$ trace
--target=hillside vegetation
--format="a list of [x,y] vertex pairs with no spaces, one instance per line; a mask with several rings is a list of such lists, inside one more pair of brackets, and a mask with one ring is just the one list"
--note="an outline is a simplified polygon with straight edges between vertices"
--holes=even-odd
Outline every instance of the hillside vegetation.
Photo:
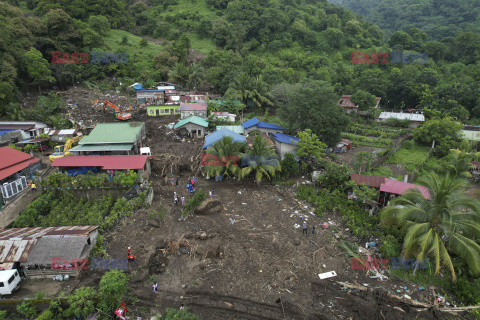
[[480,7],[478,1],[474,0],[366,0],[330,0],[330,2],[340,5],[366,17],[367,20],[376,24],[381,27],[388,36],[399,30],[407,31],[412,28],[418,28],[426,32],[429,37],[433,39],[439,40],[446,37],[453,37],[460,34],[467,29],[476,32],[480,32]]
[[[171,81],[187,87],[217,92],[229,98],[240,99],[252,108],[270,108],[274,112],[285,90],[296,83],[318,81],[338,97],[342,94],[352,94],[361,90],[382,98],[381,106],[392,109],[429,107],[462,119],[479,118],[480,80],[480,35],[474,32],[463,32],[452,38],[434,41],[424,32],[418,29],[396,32],[387,43],[383,42],[382,30],[353,12],[325,1],[197,0],[174,0],[131,3],[125,0],[112,0],[106,5],[91,1],[76,3],[48,0],[19,2],[17,7],[1,1],[0,12],[4,18],[0,23],[4,33],[0,43],[0,54],[2,65],[0,72],[0,116],[23,118],[16,103],[26,91],[43,91],[54,88],[64,88],[87,80],[91,83],[101,79],[116,77],[117,89],[120,83],[124,86],[138,81],[149,87],[159,81]],[[428,63],[387,63],[355,64],[351,62],[353,50],[364,52],[390,52],[394,50],[428,53]],[[128,63],[97,64],[93,63],[51,63],[51,51],[74,52],[90,52],[94,50],[117,53],[128,52]],[[332,106],[336,103],[334,95],[327,103]]]

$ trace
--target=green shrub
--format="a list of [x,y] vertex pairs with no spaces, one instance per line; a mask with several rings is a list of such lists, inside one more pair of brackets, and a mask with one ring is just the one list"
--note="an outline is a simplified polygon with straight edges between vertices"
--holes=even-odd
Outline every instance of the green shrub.
[[40,291],[39,290],[36,294],[36,295],[35,299],[38,300],[42,299],[44,298],[46,294],[44,292]]
[[392,235],[387,235],[383,240],[382,244],[380,247],[380,252],[382,253],[385,258],[398,257],[400,253],[399,252],[399,247],[398,238],[396,238]]
[[194,195],[194,196],[188,199],[183,207],[182,212],[182,216],[186,216],[192,213],[196,207],[200,205],[200,204],[206,197],[206,192],[201,189],[199,189]]
[[23,302],[23,303],[19,305],[18,304],[16,308],[18,313],[19,313],[27,318],[34,318],[37,316],[38,310],[34,307],[28,302]]
[[300,167],[298,161],[296,160],[294,155],[290,153],[286,153],[284,158],[281,163],[283,176],[286,177],[291,177],[295,176],[299,174]]
[[161,222],[162,221],[163,221],[166,215],[167,211],[165,207],[161,206],[160,207],[158,210],[154,210],[150,211],[149,215],[149,219],[156,219]]

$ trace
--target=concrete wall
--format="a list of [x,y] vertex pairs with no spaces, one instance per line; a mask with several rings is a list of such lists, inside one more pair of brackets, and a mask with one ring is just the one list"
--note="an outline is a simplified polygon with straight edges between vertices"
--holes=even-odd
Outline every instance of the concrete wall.
[[[204,136],[205,132],[205,128],[196,124],[192,123],[188,123],[181,127],[185,129],[189,136],[193,136],[199,138],[205,137]],[[200,129],[200,134],[198,134],[198,132]],[[193,135],[192,133],[193,131]]]
[[284,157],[286,153],[290,153],[295,154],[298,149],[298,146],[293,145],[279,142],[280,141],[274,140],[275,145],[277,152],[282,160],[283,160]]
[[23,140],[23,136],[21,131],[19,130],[15,130],[17,131],[13,131],[0,135],[0,147],[5,146],[7,146],[12,143],[18,142]]
[[161,106],[148,106],[147,109],[147,115],[150,116],[158,116],[173,115],[171,114],[176,115],[180,114],[180,113],[179,109],[178,111],[179,105],[163,105]]
[[181,119],[185,119],[191,116],[196,116],[204,118],[207,118],[207,111],[181,111]]

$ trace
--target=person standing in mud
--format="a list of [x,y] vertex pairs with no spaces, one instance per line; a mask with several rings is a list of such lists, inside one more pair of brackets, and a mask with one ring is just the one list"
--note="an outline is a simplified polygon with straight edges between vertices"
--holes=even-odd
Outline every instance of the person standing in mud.
[[308,236],[308,227],[306,221],[304,221],[303,224],[303,229],[302,234],[304,234]]
[[179,184],[179,180],[177,177],[176,182],[176,189],[178,189]]

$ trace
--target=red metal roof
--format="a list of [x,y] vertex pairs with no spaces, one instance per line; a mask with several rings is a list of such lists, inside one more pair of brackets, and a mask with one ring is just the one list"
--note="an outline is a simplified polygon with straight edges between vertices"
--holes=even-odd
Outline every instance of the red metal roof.
[[407,190],[414,189],[418,189],[427,200],[430,200],[431,198],[429,193],[428,188],[418,185],[390,179],[385,179],[385,183],[381,184],[380,189],[380,191],[400,195],[404,194]]
[[207,106],[206,102],[197,102],[193,103],[181,103],[179,109],[181,111],[205,111],[207,110]]
[[357,185],[364,184],[370,187],[376,188],[380,188],[380,187],[385,181],[387,179],[381,176],[364,175],[358,174],[352,174],[351,176],[351,180],[355,182]]
[[[343,107],[352,108],[358,108],[358,105],[355,105],[350,99],[352,95],[342,95],[337,104]],[[381,100],[381,98],[380,97],[376,97],[376,107],[378,106]]]
[[69,156],[56,159],[51,165],[53,167],[101,167],[105,170],[123,170],[128,169],[135,170],[139,170],[144,168],[147,159],[153,157],[148,155],[117,155],[95,156]]
[[480,168],[480,162],[472,161],[471,160],[470,164],[475,170],[479,170]]
[[0,180],[9,177],[15,173],[20,171],[35,163],[40,161],[40,159],[36,158],[31,155],[17,150],[9,147],[2,147],[0,150]]
[[57,238],[77,236],[88,236],[93,231],[99,227],[97,226],[65,226],[61,227],[49,227],[27,228],[12,228],[0,229],[0,263],[11,262],[26,262],[35,245],[38,239],[43,237],[48,238]]

